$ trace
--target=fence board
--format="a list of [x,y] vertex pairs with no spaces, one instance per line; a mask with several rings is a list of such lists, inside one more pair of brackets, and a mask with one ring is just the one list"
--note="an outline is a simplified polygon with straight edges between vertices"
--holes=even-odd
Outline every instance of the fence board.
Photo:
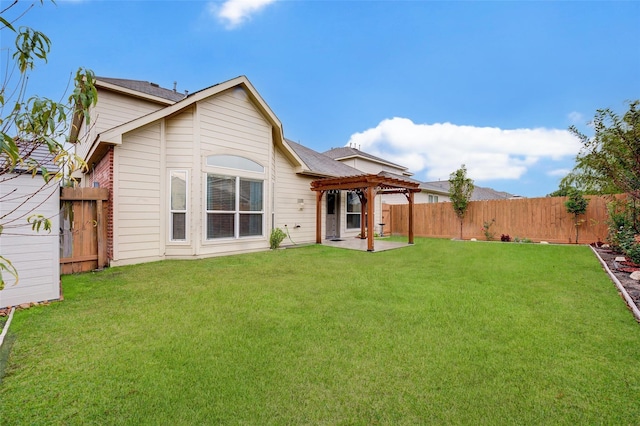
[[[484,240],[483,223],[496,219],[488,231],[494,233],[494,239],[499,240],[502,233],[512,237],[527,238],[533,241],[546,241],[556,243],[576,243],[574,216],[566,212],[565,202],[568,197],[545,197],[501,200],[474,201],[470,203],[462,227],[462,238]],[[440,203],[418,204],[414,205],[415,229],[415,236],[441,238],[460,238],[460,222],[449,202]],[[587,212],[579,217],[580,222],[578,243],[588,243],[605,240],[607,236],[607,204],[612,200],[612,196],[585,196],[589,201]],[[408,204],[401,205],[386,205],[382,208],[389,210],[386,229],[388,234],[408,235]]]
[[107,205],[103,200],[108,200],[108,190],[103,188],[63,188],[61,196],[62,225],[61,242],[61,274],[77,273],[101,268],[107,265],[106,249],[107,231],[106,227]]

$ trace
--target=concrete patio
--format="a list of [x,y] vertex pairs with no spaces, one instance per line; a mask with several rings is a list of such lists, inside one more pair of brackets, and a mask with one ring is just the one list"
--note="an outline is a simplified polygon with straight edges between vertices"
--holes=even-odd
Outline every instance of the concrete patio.
[[[363,239],[350,237],[338,240],[323,239],[322,243],[323,245],[346,249],[362,251],[367,251],[368,246],[367,243],[367,239]],[[383,239],[375,239],[374,252],[378,252],[412,246],[412,245],[405,242],[397,242],[387,241]]]

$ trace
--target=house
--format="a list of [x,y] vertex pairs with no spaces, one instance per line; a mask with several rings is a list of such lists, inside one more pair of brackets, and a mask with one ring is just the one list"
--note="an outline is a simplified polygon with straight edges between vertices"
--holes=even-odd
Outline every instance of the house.
[[[270,230],[277,227],[288,230],[289,244],[311,243],[323,238],[354,237],[362,233],[364,223],[361,205],[367,198],[353,180],[340,187],[311,186],[315,182],[328,178],[355,178],[366,173],[286,139],[281,122],[246,77],[242,76],[187,95],[144,81],[97,77],[98,103],[90,110],[91,126],[81,125],[70,139],[88,140],[76,146],[76,153],[86,161],[90,169],[80,178],[82,186],[109,188],[110,194],[107,231],[109,264],[113,266],[167,259],[197,258],[269,249]],[[411,183],[381,176],[357,185],[371,185],[379,178],[395,189]],[[371,215],[368,224],[380,222]]]
[[[450,201],[449,196],[449,192],[450,184],[448,180],[444,181],[423,182],[420,187],[425,194],[432,194],[437,197],[434,201],[428,201],[431,202],[441,202]],[[516,196],[506,192],[495,190],[491,188],[474,185],[474,190],[469,201],[473,201],[494,200],[519,198]]]
[[[10,274],[3,270],[3,277],[6,284],[4,289],[0,291],[0,308],[28,303],[58,299],[60,295],[59,236],[59,186],[55,179],[45,182],[40,171],[35,175],[20,165],[9,173],[0,176],[0,217],[4,226],[0,240],[0,255],[11,262],[18,274],[18,281]],[[51,171],[55,171],[52,157],[45,145],[36,146],[34,150],[32,145],[25,145],[28,152],[23,151],[21,155],[25,160],[32,159],[45,166]],[[27,221],[28,217],[35,214],[42,215],[51,221],[51,231],[35,231]],[[0,170],[5,165],[0,164]]]
[[[401,176],[408,180],[414,180],[410,177],[413,175],[407,168],[376,156],[372,155],[352,146],[346,147],[333,148],[323,153],[324,155],[362,171],[369,173],[377,173],[382,171]],[[415,203],[429,203],[450,201],[449,196],[449,181],[434,181],[432,182],[419,182],[420,192],[415,194]],[[471,201],[515,198],[515,196],[506,192],[497,191],[491,188],[476,186],[472,194]],[[405,197],[398,194],[382,195],[378,203],[395,204],[405,204],[407,201]]]

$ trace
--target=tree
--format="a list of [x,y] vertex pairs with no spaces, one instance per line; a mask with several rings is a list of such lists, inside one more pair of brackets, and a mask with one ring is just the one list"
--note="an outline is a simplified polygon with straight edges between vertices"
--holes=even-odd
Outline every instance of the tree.
[[462,164],[461,168],[450,174],[449,183],[450,183],[449,192],[449,196],[455,213],[460,220],[460,239],[462,239],[462,232],[463,220],[466,214],[469,202],[471,198],[474,188],[473,180],[467,177],[467,171],[465,165]]
[[594,130],[594,137],[589,137],[579,131],[574,125],[568,129],[581,141],[582,147],[576,158],[576,164],[573,170],[561,181],[561,186],[573,186],[586,193],[610,194],[619,193],[626,193],[636,200],[640,200],[640,99],[629,103],[629,110],[621,117],[610,109],[598,109],[591,124]]
[[567,193],[568,199],[564,204],[568,213],[574,215],[574,223],[576,231],[576,244],[578,244],[579,236],[579,227],[582,222],[578,220],[578,216],[582,215],[586,212],[589,201],[583,197],[583,194],[575,188],[569,188]]
[[[97,100],[97,91],[94,85],[95,79],[92,71],[80,68],[73,78],[74,89],[65,102],[57,102],[47,98],[35,96],[27,97],[29,75],[38,61],[46,62],[50,51],[51,43],[46,35],[29,27],[17,27],[16,23],[26,14],[33,4],[23,8],[15,1],[0,11],[0,36],[4,37],[13,35],[15,39],[15,52],[7,51],[2,66],[6,73],[0,84],[0,181],[6,188],[11,181],[17,181],[16,176],[28,174],[34,178],[44,180],[38,191],[43,191],[49,182],[62,179],[64,175],[84,166],[83,162],[68,149],[67,142],[77,142],[77,138],[70,139],[69,134],[75,136],[83,119],[89,124],[88,110]],[[0,239],[4,230],[13,227],[28,226],[37,231],[51,229],[51,219],[38,214],[33,207],[24,212],[26,201],[17,208],[0,214]],[[4,286],[3,272],[13,275],[17,281],[18,273],[10,260],[0,256],[0,291]],[[24,222],[8,221],[8,217],[19,209],[23,209],[20,216]],[[10,195],[12,191],[0,193],[0,202]]]

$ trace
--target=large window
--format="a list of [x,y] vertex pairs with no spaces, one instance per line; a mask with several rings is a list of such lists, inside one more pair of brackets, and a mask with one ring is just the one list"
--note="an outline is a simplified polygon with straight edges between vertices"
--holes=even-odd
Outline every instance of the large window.
[[361,225],[361,204],[360,199],[357,193],[349,191],[347,194],[347,213],[346,217],[347,229],[359,229]]
[[187,171],[181,170],[175,170],[170,172],[170,241],[187,241]]
[[263,235],[264,201],[263,181],[261,180],[211,174],[207,174],[206,185],[206,233],[207,239],[231,238],[237,238]]

